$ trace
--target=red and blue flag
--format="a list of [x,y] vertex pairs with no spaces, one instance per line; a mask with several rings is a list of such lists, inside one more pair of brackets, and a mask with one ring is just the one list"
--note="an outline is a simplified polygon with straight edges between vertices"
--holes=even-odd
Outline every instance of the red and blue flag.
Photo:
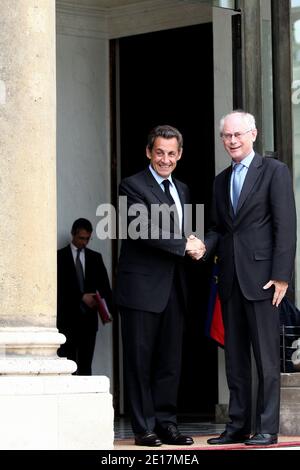
[[217,256],[215,256],[213,269],[208,307],[207,322],[206,320],[205,333],[207,337],[209,337],[215,341],[222,347],[224,346],[224,328],[222,314],[221,305],[218,292],[218,281],[219,269],[217,260]]

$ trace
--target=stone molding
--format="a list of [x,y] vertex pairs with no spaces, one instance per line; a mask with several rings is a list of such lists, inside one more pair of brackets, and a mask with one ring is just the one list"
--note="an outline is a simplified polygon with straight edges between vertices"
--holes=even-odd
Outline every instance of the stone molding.
[[1,395],[39,395],[44,394],[48,395],[57,394],[84,393],[109,393],[110,382],[108,378],[104,376],[65,376],[57,378],[49,376],[37,377],[35,376],[27,378],[25,381],[23,377],[6,377],[0,377]]
[[212,10],[209,5],[199,4],[192,2],[184,2],[169,0],[149,0],[128,5],[110,8],[103,8],[92,5],[79,5],[71,1],[57,0],[56,9],[57,15],[57,31],[59,34],[100,39],[114,39],[126,36],[173,28],[199,24],[212,21]]
[[58,332],[57,328],[29,327],[2,327],[0,330],[0,353],[8,356],[12,355],[35,354],[45,356],[55,356],[58,348],[61,344],[65,343],[65,336]]
[[43,374],[47,375],[64,374],[71,374],[76,371],[77,367],[75,362],[67,359],[57,357],[57,350],[59,346],[65,342],[65,336],[58,332],[57,328],[27,327],[2,327],[0,330],[0,375],[36,375]]
[[56,3],[56,27],[57,33],[64,35],[100,39],[104,39],[108,37],[108,13],[107,9],[99,8],[92,6],[82,6],[68,1],[58,0]]
[[44,358],[31,357],[0,358],[0,376],[15,376],[50,375],[54,376],[61,375],[70,375],[77,370],[77,366],[75,362],[64,358],[59,358],[57,357],[52,359]]

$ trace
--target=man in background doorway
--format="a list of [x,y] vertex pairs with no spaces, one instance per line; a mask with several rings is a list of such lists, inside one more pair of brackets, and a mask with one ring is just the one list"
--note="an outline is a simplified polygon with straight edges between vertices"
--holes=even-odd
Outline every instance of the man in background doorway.
[[112,294],[106,268],[100,253],[87,248],[93,229],[91,222],[83,218],[78,218],[73,224],[71,232],[72,238],[71,243],[57,252],[57,326],[60,332],[66,336],[66,343],[59,348],[58,353],[59,357],[65,357],[77,363],[76,375],[92,375],[92,363],[98,326],[98,319],[97,304],[94,296],[97,290],[105,300],[110,311],[112,311]]

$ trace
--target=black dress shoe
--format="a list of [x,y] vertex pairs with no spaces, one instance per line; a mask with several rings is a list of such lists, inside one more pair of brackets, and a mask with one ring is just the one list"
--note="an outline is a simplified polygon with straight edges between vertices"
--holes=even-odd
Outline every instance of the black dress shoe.
[[148,432],[141,434],[136,434],[135,437],[135,444],[141,446],[145,446],[156,447],[162,445],[161,441],[155,433],[153,432],[148,431]]
[[175,424],[170,424],[165,428],[160,428],[157,432],[158,435],[162,442],[162,443],[170,445],[192,445],[194,442],[192,438],[192,437],[185,435],[181,434]]
[[237,434],[231,435],[225,431],[218,437],[207,439],[207,443],[211,445],[233,444],[238,443],[243,443],[247,440],[249,439],[249,435],[239,435]]
[[268,445],[277,444],[278,440],[278,438],[277,434],[259,433],[255,433],[251,438],[246,440],[245,443],[247,445],[262,445],[266,446]]

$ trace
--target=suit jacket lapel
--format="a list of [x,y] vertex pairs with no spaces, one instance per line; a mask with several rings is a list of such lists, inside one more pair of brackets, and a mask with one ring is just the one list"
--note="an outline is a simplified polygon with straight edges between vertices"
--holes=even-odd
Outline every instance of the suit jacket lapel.
[[188,195],[187,195],[183,185],[182,185],[180,181],[179,181],[173,177],[173,182],[176,187],[180,200],[182,207],[183,208],[184,208],[184,204],[187,204],[188,202]]
[[[159,201],[160,203],[165,204],[169,207],[169,200],[162,189],[153,176],[148,167],[145,171],[146,180],[149,187],[150,186],[152,192]],[[181,183],[173,177],[172,180],[177,190],[180,200],[182,208],[184,214],[184,205],[187,201],[187,196],[185,192]],[[173,211],[170,211],[170,217],[174,222],[174,215]]]
[[250,165],[243,185],[238,202],[237,210],[237,214],[245,202],[255,183],[261,172],[262,166],[262,157],[258,154],[256,153]]
[[151,173],[148,167],[145,171],[146,180],[147,184],[151,189],[152,192],[155,196],[160,202],[160,203],[169,204],[169,201],[163,190],[157,182]]
[[232,169],[231,165],[225,171],[223,183],[224,187],[221,194],[225,194],[225,202],[227,210],[226,212],[233,220],[234,216],[233,208],[232,206],[230,194],[230,184]]
[[[151,188],[151,190],[157,199],[162,203],[167,204],[169,205],[169,201],[163,190],[154,178],[149,169],[147,168],[146,172],[145,173],[147,183]],[[172,177],[173,182],[176,187],[181,203],[182,207],[186,202],[187,204],[187,195],[180,181],[179,182],[176,178]]]
[[226,200],[228,211],[229,214],[232,219],[234,218],[233,206],[232,205],[230,194],[230,186],[232,170],[232,167],[230,166],[227,171],[226,175],[225,176],[225,188]]
[[67,262],[70,269],[70,276],[74,277],[73,278],[73,282],[76,286],[78,284],[78,280],[76,271],[75,264],[72,251],[71,245],[70,245],[66,248],[68,248],[67,253]]
[[185,205],[189,203],[190,202],[189,198],[189,194],[185,188],[185,187],[181,182],[174,178],[173,177],[173,181],[176,187],[178,193],[182,208],[182,219],[181,230],[183,234],[185,233],[186,225],[186,220]]
[[85,248],[85,283],[85,285],[87,281],[88,281],[91,276],[90,277],[91,265],[91,261],[90,252],[88,248]]

